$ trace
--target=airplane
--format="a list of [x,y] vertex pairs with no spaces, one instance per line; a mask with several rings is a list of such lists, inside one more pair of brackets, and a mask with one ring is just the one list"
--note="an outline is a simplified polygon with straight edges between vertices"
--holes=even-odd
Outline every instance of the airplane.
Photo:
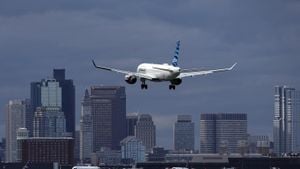
[[142,63],[138,65],[137,70],[136,72],[129,71],[117,69],[109,67],[101,66],[96,65],[95,61],[93,60],[92,60],[94,67],[99,69],[125,74],[125,81],[129,84],[135,84],[139,78],[141,82],[141,89],[148,89],[148,84],[147,86],[146,81],[161,82],[165,81],[169,81],[170,82],[169,89],[171,90],[175,90],[175,86],[179,85],[182,83],[182,79],[186,77],[191,77],[195,76],[211,74],[213,73],[229,71],[233,69],[237,63],[235,63],[230,67],[225,68],[208,70],[186,69],[182,69],[178,66],[178,62],[180,46],[180,41],[176,41],[176,46],[175,53],[173,57],[172,63],[171,65],[166,63],[162,64],[146,63]]

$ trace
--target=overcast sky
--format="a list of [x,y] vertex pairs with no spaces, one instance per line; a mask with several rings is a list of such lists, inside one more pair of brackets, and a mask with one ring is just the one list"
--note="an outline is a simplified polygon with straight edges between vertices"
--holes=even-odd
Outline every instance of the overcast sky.
[[[66,77],[74,80],[76,87],[76,108],[77,122],[79,121],[80,103],[85,89],[93,85],[126,85],[127,101],[127,112],[138,112],[151,114],[157,127],[157,141],[159,146],[172,147],[172,128],[178,114],[191,114],[196,125],[196,148],[199,148],[199,125],[200,113],[248,113],[248,130],[250,134],[257,134],[272,135],[273,99],[274,85],[286,85],[300,89],[300,1],[292,0],[287,1],[279,0],[266,1],[254,0],[249,1],[213,0],[172,0],[167,1],[157,0],[130,0],[126,1],[100,0],[88,0],[84,1],[68,0],[41,0],[11,1],[0,0],[0,105],[2,105],[0,136],[4,137],[4,108],[9,99],[24,98],[29,98],[30,82],[52,76],[52,68],[66,68]],[[179,60],[179,66],[183,68],[217,68],[230,66],[235,62],[239,63],[233,71],[201,77],[187,78],[173,91],[169,91],[167,83],[148,83],[149,90],[141,90],[139,83],[132,85],[126,84],[123,75],[93,69],[91,62],[92,57],[99,64],[134,71],[137,65],[143,62],[162,63],[170,63],[172,58],[177,40],[181,40],[181,48]]]

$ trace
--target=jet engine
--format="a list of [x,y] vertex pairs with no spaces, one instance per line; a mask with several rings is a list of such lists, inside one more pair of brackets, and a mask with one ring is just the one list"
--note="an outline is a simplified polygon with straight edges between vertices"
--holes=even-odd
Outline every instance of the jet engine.
[[178,78],[171,80],[171,83],[175,85],[180,85],[182,83],[182,79]]
[[137,80],[137,77],[133,75],[126,75],[125,77],[125,81],[129,84],[135,84]]

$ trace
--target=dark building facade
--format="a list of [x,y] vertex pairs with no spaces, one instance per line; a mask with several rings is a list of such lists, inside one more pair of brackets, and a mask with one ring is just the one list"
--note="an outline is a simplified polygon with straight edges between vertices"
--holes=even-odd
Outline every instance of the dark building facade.
[[138,115],[136,114],[129,114],[131,115],[127,115],[126,118],[126,136],[135,136],[135,127],[138,120]]
[[41,82],[31,82],[30,87],[30,112],[29,110],[26,114],[26,128],[27,128],[29,132],[29,136],[32,137],[33,137],[33,128],[34,114],[36,110],[36,108],[41,106]]
[[45,137],[43,138],[29,138],[20,140],[21,148],[21,156],[22,162],[26,163],[26,162],[30,161],[32,163],[49,163],[58,162],[59,164],[68,165],[73,165],[74,161],[74,139],[72,138],[49,138]]
[[60,86],[62,89],[62,110],[65,114],[66,124],[66,132],[69,132],[73,134],[73,137],[75,137],[75,87],[73,83],[73,80],[69,79],[65,79],[65,69],[54,69],[53,72],[53,78],[57,80],[59,82]]
[[126,100],[125,87],[119,86],[92,86],[90,94],[90,100],[92,119],[93,137],[92,142],[93,148],[93,152],[100,151],[104,147],[109,148],[113,150],[117,150],[120,149],[120,141],[125,138],[126,134]]

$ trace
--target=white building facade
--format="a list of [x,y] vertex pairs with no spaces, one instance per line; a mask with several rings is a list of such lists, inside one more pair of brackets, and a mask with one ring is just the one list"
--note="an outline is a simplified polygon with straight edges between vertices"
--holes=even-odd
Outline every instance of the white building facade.
[[19,128],[24,128],[25,126],[25,118],[26,108],[25,101],[21,100],[10,100],[7,106],[6,107],[5,128],[6,143],[5,152],[5,156],[6,162],[16,162],[17,160],[17,132]]

